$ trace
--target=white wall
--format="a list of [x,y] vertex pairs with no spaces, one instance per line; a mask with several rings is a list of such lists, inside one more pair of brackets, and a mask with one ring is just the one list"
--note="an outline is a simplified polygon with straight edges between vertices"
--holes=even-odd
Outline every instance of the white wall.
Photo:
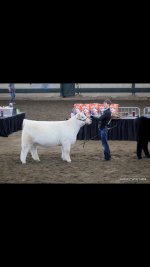
[[[82,88],[130,88],[132,87],[132,83],[125,84],[124,82],[124,84],[120,83],[121,84],[117,83],[116,84],[110,83],[109,84],[103,83],[98,83],[100,84],[96,83],[95,84],[93,83],[89,83],[85,84],[83,83],[79,83],[81,89]],[[145,84],[137,84],[136,82],[135,86],[138,88],[148,88],[146,87],[150,88],[150,83],[148,84],[149,83]]]
[[[35,83],[31,84],[27,83],[15,83],[15,88],[18,89],[28,89],[32,88],[31,89],[38,88],[42,89],[40,88],[60,88],[60,84],[49,84],[45,83],[45,84],[40,83],[36,83],[35,85]],[[5,83],[1,84],[3,83],[0,84],[0,89],[8,89],[8,83],[4,84]]]
[[[132,84],[114,84],[96,83],[79,83],[80,88],[131,88],[132,86]],[[35,83],[31,84],[27,83],[16,83],[15,85],[16,89],[23,89],[27,88],[27,89],[31,88],[32,89],[37,88],[41,89],[42,88],[60,88],[60,84],[59,83],[55,84],[49,83],[50,84],[44,83],[46,84],[39,83]],[[136,84],[136,87],[144,87],[142,88],[150,87],[150,84]],[[4,84],[1,83],[0,85],[0,89],[8,89],[8,83]]]
[[82,88],[131,88],[132,86],[132,84],[113,84],[109,83],[111,84],[101,83],[89,83],[85,84],[83,83],[79,83],[81,89]]
[[31,84],[29,88],[60,88],[60,84],[54,84],[48,83],[36,84],[32,83],[34,84]]
[[136,87],[139,88],[150,88],[150,84],[149,83],[145,84],[147,83],[143,84],[136,84]]

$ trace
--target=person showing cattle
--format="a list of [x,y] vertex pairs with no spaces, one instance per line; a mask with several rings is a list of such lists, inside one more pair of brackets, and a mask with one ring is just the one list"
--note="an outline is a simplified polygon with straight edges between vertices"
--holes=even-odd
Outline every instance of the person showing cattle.
[[111,155],[109,146],[108,141],[108,129],[107,127],[111,119],[111,112],[110,107],[111,103],[110,100],[108,100],[106,99],[103,104],[104,104],[104,110],[103,115],[99,116],[101,117],[97,116],[91,115],[91,118],[93,118],[99,121],[99,134],[101,137],[102,144],[104,151],[104,158],[106,161],[111,160]]

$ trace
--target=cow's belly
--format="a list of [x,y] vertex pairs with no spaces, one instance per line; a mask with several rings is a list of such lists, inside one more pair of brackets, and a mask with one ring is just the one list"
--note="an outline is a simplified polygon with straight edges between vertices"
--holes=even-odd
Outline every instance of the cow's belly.
[[61,145],[61,142],[59,138],[57,138],[57,136],[41,135],[39,136],[33,137],[32,140],[33,138],[33,143],[43,146],[48,147],[52,146],[56,146]]

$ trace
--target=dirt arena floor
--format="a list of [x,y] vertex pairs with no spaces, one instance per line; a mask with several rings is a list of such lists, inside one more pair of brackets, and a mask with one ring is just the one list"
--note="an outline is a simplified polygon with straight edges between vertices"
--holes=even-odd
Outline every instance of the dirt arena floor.
[[[33,161],[30,154],[28,156],[26,165],[22,165],[20,161],[20,156],[21,132],[11,134],[8,138],[0,137],[0,183],[70,183],[68,184],[77,183],[91,183],[115,183],[119,184],[126,183],[138,183],[136,184],[150,183],[150,159],[148,159],[143,156],[143,160],[137,160],[136,155],[136,142],[130,141],[109,141],[112,156],[112,160],[109,162],[102,161],[103,157],[102,147],[100,141],[91,141],[86,144],[84,149],[81,141],[77,141],[75,145],[72,147],[71,154],[72,163],[63,162],[61,159],[60,147],[46,149],[39,147],[38,152],[41,161],[38,163]],[[85,103],[94,102],[85,100],[79,101],[74,100],[42,101],[24,101],[20,100],[16,102],[16,107],[27,114],[25,118],[39,120],[64,120],[70,116],[70,113],[74,103],[79,102]],[[150,101],[129,101],[114,101],[122,106],[137,106],[142,109],[147,106],[150,106]],[[9,102],[0,100],[0,105],[7,105]]]

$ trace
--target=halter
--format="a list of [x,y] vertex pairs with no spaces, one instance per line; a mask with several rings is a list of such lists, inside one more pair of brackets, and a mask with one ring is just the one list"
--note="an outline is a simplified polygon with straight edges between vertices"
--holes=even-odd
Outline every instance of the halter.
[[84,122],[84,120],[85,122],[87,118],[83,119],[80,119],[76,118],[79,120]]
[[77,120],[79,120],[85,122],[87,118],[83,119],[77,118],[76,116]]

